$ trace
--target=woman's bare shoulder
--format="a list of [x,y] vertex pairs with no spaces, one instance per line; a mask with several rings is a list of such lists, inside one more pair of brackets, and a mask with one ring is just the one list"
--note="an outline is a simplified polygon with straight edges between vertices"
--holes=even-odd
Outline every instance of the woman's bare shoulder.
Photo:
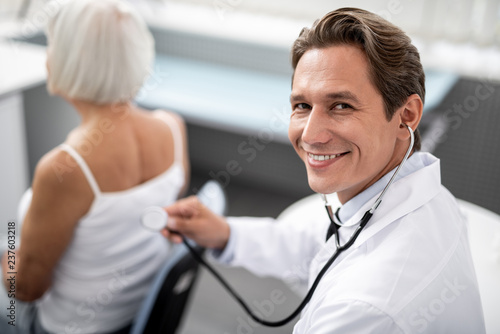
[[40,182],[47,186],[50,186],[54,188],[61,186],[67,186],[71,177],[74,177],[74,169],[77,168],[76,162],[71,158],[69,154],[64,151],[58,146],[45,154],[37,163],[33,179],[34,182]]
[[179,125],[183,127],[185,126],[185,122],[183,118],[178,114],[171,111],[164,110],[160,109],[150,112],[150,113],[153,118],[158,119],[164,122],[166,121],[173,120]]
[[81,206],[81,212],[85,213],[93,197],[92,192],[79,166],[73,158],[66,152],[59,147],[56,147],[44,155],[39,161],[35,169],[33,180],[33,191],[35,196],[39,193],[43,193],[47,200],[68,202],[67,201],[75,202],[74,206]]

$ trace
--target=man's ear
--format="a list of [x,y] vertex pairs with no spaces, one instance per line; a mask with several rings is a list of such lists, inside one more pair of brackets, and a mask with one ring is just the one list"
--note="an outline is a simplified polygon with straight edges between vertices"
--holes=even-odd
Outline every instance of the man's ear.
[[418,94],[411,94],[407,99],[404,105],[400,108],[400,112],[398,116],[400,119],[400,130],[398,134],[398,139],[403,140],[407,140],[410,136],[408,131],[406,127],[402,123],[407,125],[412,128],[413,131],[415,131],[421,119],[423,111],[423,102]]

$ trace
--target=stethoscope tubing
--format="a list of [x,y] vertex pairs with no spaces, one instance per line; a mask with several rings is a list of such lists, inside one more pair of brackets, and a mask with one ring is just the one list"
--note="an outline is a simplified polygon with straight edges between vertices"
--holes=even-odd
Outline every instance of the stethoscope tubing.
[[[322,278],[336,259],[342,252],[351,247],[363,228],[371,217],[371,213],[367,212],[363,218],[360,224],[347,243],[341,246],[338,245],[338,238],[337,241],[337,246],[334,253],[323,267],[312,284],[303,300],[298,306],[290,315],[283,319],[275,321],[269,321],[262,318],[253,312],[244,300],[216,270],[192,247],[187,239],[182,236],[183,243],[188,249],[193,257],[211,273],[224,287],[228,292],[238,303],[254,321],[265,326],[272,327],[279,327],[285,325],[299,315],[301,312],[309,302]],[[336,231],[336,237],[338,234]]]

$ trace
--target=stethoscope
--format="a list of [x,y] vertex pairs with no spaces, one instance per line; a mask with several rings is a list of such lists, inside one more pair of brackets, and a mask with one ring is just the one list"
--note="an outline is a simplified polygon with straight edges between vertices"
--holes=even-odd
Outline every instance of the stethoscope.
[[[322,268],[302,301],[296,309],[287,317],[278,321],[268,321],[259,316],[254,313],[240,296],[214,268],[204,260],[200,253],[198,253],[186,238],[182,236],[183,243],[188,249],[194,258],[215,276],[215,277],[237,301],[253,320],[260,324],[271,327],[278,327],[284,325],[292,320],[301,312],[311,299],[318,285],[322,278],[339,255],[351,247],[354,243],[363,229],[367,224],[382,201],[384,196],[408,158],[414,146],[414,134],[412,128],[403,123],[407,128],[410,134],[410,144],[404,157],[389,181],[370,209],[366,212],[358,223],[348,225],[353,226],[358,225],[347,242],[342,245],[340,243],[338,228],[343,225],[333,212],[332,207],[328,200],[326,195],[322,194],[328,216],[331,223],[330,227],[335,237],[335,244],[336,248],[333,254]],[[157,207],[150,207],[145,212],[142,218],[142,225],[147,228],[154,231],[159,231],[166,227],[168,217],[164,209]],[[200,191],[197,195],[202,203],[208,207],[215,205],[220,207],[220,203],[209,203],[212,198],[225,198],[217,196],[217,192],[224,192],[219,186],[213,183],[214,181],[209,181]]]

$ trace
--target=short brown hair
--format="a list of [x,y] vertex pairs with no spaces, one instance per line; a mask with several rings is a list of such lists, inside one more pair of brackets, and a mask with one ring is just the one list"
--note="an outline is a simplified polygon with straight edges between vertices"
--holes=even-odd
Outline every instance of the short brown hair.
[[[403,105],[409,95],[418,94],[424,103],[425,97],[425,76],[418,51],[409,38],[402,30],[379,16],[365,10],[354,8],[342,8],[331,12],[315,22],[311,28],[304,28],[294,42],[291,52],[291,59],[294,72],[301,57],[309,50],[345,44],[361,46],[369,61],[371,81],[383,96],[387,120],[391,120],[396,110]],[[415,142],[414,149],[419,151],[421,143],[418,128],[415,132]]]

